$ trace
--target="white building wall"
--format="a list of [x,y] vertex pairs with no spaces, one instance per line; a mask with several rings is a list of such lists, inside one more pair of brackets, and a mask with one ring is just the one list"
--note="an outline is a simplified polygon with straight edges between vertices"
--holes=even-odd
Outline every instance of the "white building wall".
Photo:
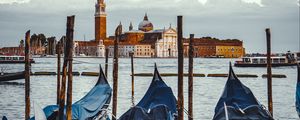
[[105,57],[105,45],[104,45],[102,40],[100,40],[98,47],[97,45],[97,49],[96,56],[99,57]]
[[173,31],[169,31],[171,30],[169,29],[165,31],[162,37],[162,39],[157,40],[155,44],[155,49],[156,57],[177,57],[178,53],[177,52],[177,33]]
[[[151,49],[151,45],[119,45],[119,57],[130,57],[129,53],[132,52],[134,52],[134,57],[151,57],[152,54],[153,56],[153,50]],[[110,45],[112,46],[108,46],[109,52],[109,57],[113,57],[114,51],[114,46]]]

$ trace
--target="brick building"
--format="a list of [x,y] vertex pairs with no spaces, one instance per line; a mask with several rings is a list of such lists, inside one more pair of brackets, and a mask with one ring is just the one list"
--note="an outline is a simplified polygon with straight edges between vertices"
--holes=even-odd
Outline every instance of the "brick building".
[[[231,40],[231,39],[224,40],[220,40],[215,38],[208,37],[204,37],[202,38],[195,38],[194,41],[194,56],[197,57],[218,57],[233,58],[237,58],[241,57],[245,55],[245,50],[243,46],[243,42],[239,40],[235,39]],[[185,39],[184,42],[184,55],[187,56],[188,56],[189,39]]]

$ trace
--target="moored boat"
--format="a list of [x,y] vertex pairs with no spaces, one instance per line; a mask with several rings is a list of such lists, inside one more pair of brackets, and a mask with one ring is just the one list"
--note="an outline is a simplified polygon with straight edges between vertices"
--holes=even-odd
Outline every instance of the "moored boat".
[[240,80],[237,78],[232,69],[231,64],[230,66],[228,79],[226,83],[225,88],[215,108],[215,114],[213,118],[213,120],[261,120],[273,120],[273,118],[269,112],[263,105],[259,103],[249,88],[242,84]]
[[[107,115],[107,110],[111,100],[111,97],[112,89],[109,84],[105,76],[101,67],[100,68],[100,72],[98,80],[95,86],[82,98],[78,101],[73,104],[72,105],[72,119],[79,120],[105,119]],[[58,112],[59,106],[57,105],[48,105],[50,106],[46,106],[43,110],[47,118],[47,120],[56,120],[56,119]],[[34,116],[31,120],[35,120]]]
[[[25,63],[25,56],[2,56],[1,54],[0,59],[0,64],[4,64],[17,63]],[[32,59],[30,59],[30,63],[34,63],[36,62]]]
[[119,120],[173,120],[177,118],[176,98],[175,97],[170,87],[169,88],[161,78],[155,65],[154,75],[151,83],[146,93],[139,103],[135,106],[131,108],[120,117]]
[[297,113],[300,119],[300,67],[298,63],[297,68],[297,77],[296,92],[296,103],[295,101],[296,109]]
[[[267,65],[267,57],[242,57],[242,60],[240,61],[236,61],[234,64],[235,67],[266,67]],[[297,65],[297,61],[296,59],[292,59],[285,57],[271,57],[271,63],[272,67],[289,66],[293,66]]]
[[0,82],[16,80],[20,79],[24,79],[25,77],[25,73],[23,72],[18,72],[14,73],[6,73],[2,75],[2,72],[0,75]]

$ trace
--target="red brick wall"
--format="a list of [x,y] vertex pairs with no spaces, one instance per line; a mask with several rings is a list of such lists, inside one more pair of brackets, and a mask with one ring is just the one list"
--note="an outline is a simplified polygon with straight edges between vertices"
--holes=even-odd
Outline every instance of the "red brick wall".
[[104,40],[106,39],[106,34],[107,36],[106,31],[106,17],[95,17],[95,40],[98,41],[101,39]]

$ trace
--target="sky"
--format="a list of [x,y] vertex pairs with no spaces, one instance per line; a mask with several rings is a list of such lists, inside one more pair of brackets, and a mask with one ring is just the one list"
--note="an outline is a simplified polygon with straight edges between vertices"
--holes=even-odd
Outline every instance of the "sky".
[[[177,15],[183,15],[183,29],[184,37],[188,37],[191,34],[195,34],[195,37],[204,37],[208,36],[223,39],[238,39],[243,40],[245,49],[247,53],[264,53],[266,50],[265,29],[270,27],[272,38],[272,52],[285,52],[289,50],[294,51],[300,51],[300,40],[299,36],[300,30],[299,19],[300,9],[299,0],[150,0],[105,0],[106,4],[107,18],[107,31],[108,35],[113,35],[114,30],[119,23],[122,23],[124,31],[128,31],[129,22],[133,22],[134,29],[137,29],[138,24],[142,21],[145,13],[147,13],[149,19],[153,24],[155,29],[159,29],[171,26],[176,28]],[[44,33],[47,37],[54,36],[58,39],[66,33],[66,19],[68,15],[75,15],[75,27],[74,40],[89,40],[94,39],[94,13],[96,0],[0,0],[0,47],[11,46],[17,46],[20,40],[23,39],[26,31],[31,29],[31,33]]]

